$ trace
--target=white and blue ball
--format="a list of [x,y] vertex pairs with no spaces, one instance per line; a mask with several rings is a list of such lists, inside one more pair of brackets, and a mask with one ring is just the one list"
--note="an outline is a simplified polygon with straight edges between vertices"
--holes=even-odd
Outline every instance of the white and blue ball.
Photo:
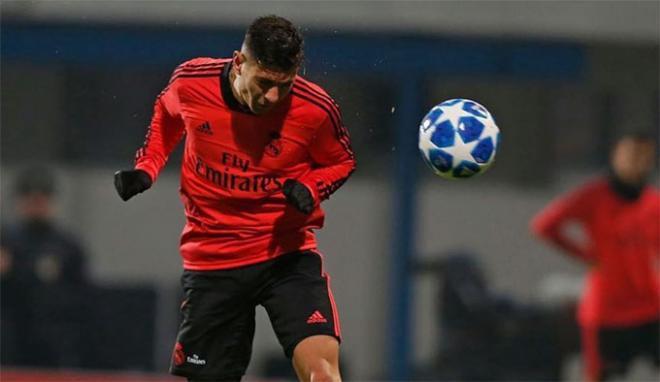
[[419,148],[424,160],[437,175],[449,179],[468,178],[486,171],[493,163],[499,142],[499,130],[494,119],[488,110],[477,102],[466,99],[452,99],[443,102],[432,108],[422,121],[419,130]]

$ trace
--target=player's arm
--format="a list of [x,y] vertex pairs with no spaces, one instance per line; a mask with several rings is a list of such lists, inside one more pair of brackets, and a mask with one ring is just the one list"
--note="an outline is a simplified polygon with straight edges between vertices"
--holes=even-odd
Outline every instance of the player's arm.
[[332,115],[328,115],[318,130],[311,144],[309,151],[314,164],[313,170],[296,180],[290,179],[285,182],[283,191],[288,201],[304,213],[310,213],[324,200],[328,199],[348,178],[355,169],[356,163],[351,147],[348,133],[341,120],[338,111]]
[[660,193],[654,191],[654,196],[649,209],[648,223],[643,225],[639,228],[645,236],[651,250],[655,253],[656,261],[660,261]]
[[580,223],[583,228],[593,208],[593,197],[591,191],[591,186],[587,185],[564,196],[560,196],[554,200],[536,215],[532,220],[530,226],[532,232],[542,239],[557,247],[566,253],[589,263],[595,260],[590,250],[589,243],[580,242],[567,234],[567,227],[571,222]]
[[176,82],[172,82],[156,100],[152,118],[147,132],[144,144],[136,153],[134,170],[116,171],[114,180],[116,189],[121,198],[125,201],[137,194],[149,189],[164,166],[171,152],[184,134],[184,124],[179,112],[178,100],[176,94]]

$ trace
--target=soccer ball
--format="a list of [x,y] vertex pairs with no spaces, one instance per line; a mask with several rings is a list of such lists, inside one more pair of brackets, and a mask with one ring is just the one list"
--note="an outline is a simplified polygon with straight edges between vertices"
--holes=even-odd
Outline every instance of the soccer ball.
[[468,178],[486,171],[494,161],[497,148],[499,144],[499,129],[489,111],[479,103],[466,99],[452,99],[443,102],[433,107],[421,122],[419,130],[419,148],[422,156],[427,165],[438,175],[447,179]]

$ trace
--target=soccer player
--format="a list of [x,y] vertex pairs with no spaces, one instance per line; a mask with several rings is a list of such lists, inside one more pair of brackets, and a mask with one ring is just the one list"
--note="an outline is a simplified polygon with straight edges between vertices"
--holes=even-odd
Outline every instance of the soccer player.
[[324,214],[319,205],[343,184],[355,168],[354,154],[337,105],[322,88],[297,75],[303,59],[303,40],[297,28],[283,17],[267,16],[254,20],[247,30],[241,49],[228,59],[198,58],[186,62],[176,68],[168,85],[157,98],[153,115],[144,146],[138,150],[134,169],[115,173],[115,186],[122,199],[126,200],[152,186],[177,142],[185,136],[180,192],[187,219],[181,238],[180,250],[183,260],[182,284],[186,295],[181,308],[183,315],[172,357],[171,373],[190,380],[240,380],[249,363],[255,326],[255,306],[264,305],[285,355],[290,358],[300,381],[339,381],[338,350],[340,338],[339,319],[330,287],[330,278],[324,270],[313,230],[323,227]]
[[[630,363],[638,356],[651,356],[656,365],[660,362],[659,347],[660,303],[660,271],[658,267],[660,256],[660,195],[657,189],[646,184],[657,156],[655,141],[650,137],[638,134],[629,134],[618,140],[611,152],[609,176],[593,180],[551,203],[534,218],[531,225],[533,232],[589,266],[589,272],[586,286],[578,311],[578,322],[581,328],[583,354],[586,376],[589,381],[600,381],[625,372]],[[586,241],[580,241],[567,234],[565,228],[571,223],[580,224],[586,234]]]

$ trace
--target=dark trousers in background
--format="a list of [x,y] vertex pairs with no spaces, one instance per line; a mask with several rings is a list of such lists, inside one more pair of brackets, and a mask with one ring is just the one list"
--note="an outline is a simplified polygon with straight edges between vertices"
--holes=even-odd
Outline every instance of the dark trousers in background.
[[660,320],[655,320],[650,322],[628,327],[607,327],[603,328],[593,327],[582,327],[582,335],[583,357],[584,361],[586,378],[590,381],[602,381],[623,375],[627,372],[630,366],[637,358],[646,357],[654,363],[656,368],[660,367]]

